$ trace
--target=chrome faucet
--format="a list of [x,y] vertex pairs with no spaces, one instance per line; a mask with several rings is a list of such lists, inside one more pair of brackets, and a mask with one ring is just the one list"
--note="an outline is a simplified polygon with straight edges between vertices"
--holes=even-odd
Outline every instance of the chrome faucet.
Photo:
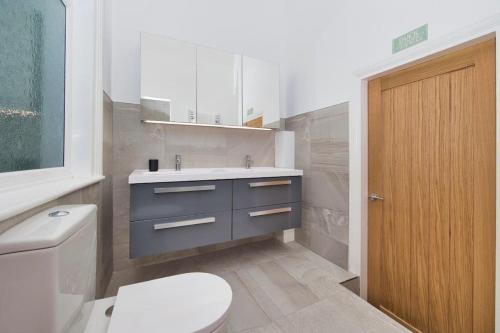
[[246,169],[250,169],[253,163],[253,161],[251,157],[251,155],[246,155],[245,159],[246,161],[246,166],[245,164]]
[[181,159],[181,155],[177,154],[175,156],[175,169],[176,171],[180,171],[181,169],[182,163]]

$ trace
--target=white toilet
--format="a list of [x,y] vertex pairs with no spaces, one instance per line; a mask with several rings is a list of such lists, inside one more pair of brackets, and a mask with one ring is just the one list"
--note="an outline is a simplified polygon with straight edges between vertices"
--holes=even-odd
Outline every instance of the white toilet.
[[[189,273],[121,287],[116,297],[94,301],[96,268],[96,205],[73,205],[56,207],[38,214],[17,225],[0,235],[0,333],[24,333],[28,332],[47,333],[110,333],[203,332],[225,332],[233,294],[228,283],[221,278],[208,273]],[[111,318],[104,313],[114,304]]]

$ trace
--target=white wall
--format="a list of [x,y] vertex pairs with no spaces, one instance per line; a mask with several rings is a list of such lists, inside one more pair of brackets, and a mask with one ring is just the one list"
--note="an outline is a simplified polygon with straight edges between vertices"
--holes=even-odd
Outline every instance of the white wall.
[[103,0],[102,12],[103,17],[102,32],[102,47],[103,59],[102,63],[103,71],[102,80],[103,90],[109,95],[112,89],[111,86],[111,80],[112,46],[111,42],[112,34],[112,0]]
[[429,39],[432,40],[486,18],[500,11],[500,3],[496,0],[442,0],[438,1],[424,0],[416,3],[394,0],[369,1],[365,0],[336,1],[320,0],[307,1],[289,0],[287,8],[288,28],[287,58],[284,66],[287,77],[287,112],[290,116],[322,108],[346,101],[350,101],[350,221],[349,244],[349,270],[357,274],[361,274],[362,228],[362,207],[366,204],[363,198],[363,184],[365,173],[362,163],[362,141],[365,135],[360,114],[360,82],[353,72],[389,58],[392,52],[392,39],[425,23],[429,23]]
[[[285,37],[285,20],[284,5],[286,0],[249,0],[142,0],[105,0],[112,2],[111,49],[111,67],[110,71],[111,83],[104,88],[114,101],[134,103],[139,103],[139,33],[143,31],[162,35],[235,53],[239,53],[277,63],[282,61]],[[285,96],[283,91],[282,101],[284,106]]]
[[429,38],[434,39],[443,35],[492,15],[500,11],[500,2],[496,0],[424,0],[417,2],[390,0],[369,1],[365,0],[334,1],[328,0],[287,0],[288,35],[286,69],[290,79],[287,83],[289,90],[287,99],[289,116],[321,108],[338,103],[348,101],[352,95],[351,87],[355,79],[352,73],[358,69],[378,62],[390,56],[392,51],[391,39],[426,23],[429,23]]

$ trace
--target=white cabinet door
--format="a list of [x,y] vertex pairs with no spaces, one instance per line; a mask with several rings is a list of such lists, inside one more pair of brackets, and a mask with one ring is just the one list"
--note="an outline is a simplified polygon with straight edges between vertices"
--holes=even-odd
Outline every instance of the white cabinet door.
[[243,125],[258,127],[261,123],[263,127],[279,127],[280,114],[279,107],[279,66],[268,62],[244,56],[243,61]]
[[191,44],[147,33],[141,33],[141,104],[160,109],[169,114],[169,120],[176,122],[196,122],[196,47]]
[[242,125],[242,120],[241,79],[241,56],[210,48],[202,47],[197,47],[197,123],[206,124],[229,125]]

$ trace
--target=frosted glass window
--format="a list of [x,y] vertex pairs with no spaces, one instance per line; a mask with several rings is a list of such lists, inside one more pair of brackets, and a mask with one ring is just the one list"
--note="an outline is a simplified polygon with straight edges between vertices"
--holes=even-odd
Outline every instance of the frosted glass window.
[[60,167],[64,166],[65,78],[66,24],[66,8],[60,0],[0,0],[0,172],[6,172]]

